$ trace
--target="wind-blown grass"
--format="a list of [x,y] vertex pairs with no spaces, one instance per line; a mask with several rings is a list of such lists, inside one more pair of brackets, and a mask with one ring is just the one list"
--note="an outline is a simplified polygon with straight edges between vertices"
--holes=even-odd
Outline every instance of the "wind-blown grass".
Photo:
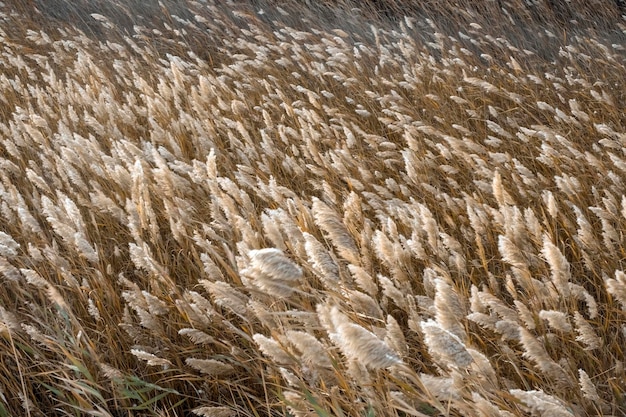
[[369,1],[358,8],[350,2],[106,2],[32,1],[0,3],[0,415],[199,416],[617,416],[626,414],[624,351],[626,344],[626,231],[625,30],[619,2],[446,2]]

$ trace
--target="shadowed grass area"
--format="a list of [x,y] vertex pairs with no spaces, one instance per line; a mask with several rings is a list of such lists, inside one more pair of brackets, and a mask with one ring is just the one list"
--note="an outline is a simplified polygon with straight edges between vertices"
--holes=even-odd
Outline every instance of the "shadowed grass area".
[[551,416],[618,416],[626,413],[624,365],[626,290],[624,231],[626,227],[625,28],[621,1],[346,2],[33,0],[0,4],[0,416]]

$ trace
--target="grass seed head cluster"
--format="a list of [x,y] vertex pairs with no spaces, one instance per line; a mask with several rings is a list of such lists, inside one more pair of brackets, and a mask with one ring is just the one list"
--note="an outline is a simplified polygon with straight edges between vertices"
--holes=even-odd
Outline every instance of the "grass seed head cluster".
[[0,416],[180,416],[193,414],[201,416],[620,416],[626,413],[625,347],[626,343],[626,88],[626,28],[619,2],[602,1],[366,2],[359,7],[347,2],[184,1],[143,2],[31,1],[0,3]]

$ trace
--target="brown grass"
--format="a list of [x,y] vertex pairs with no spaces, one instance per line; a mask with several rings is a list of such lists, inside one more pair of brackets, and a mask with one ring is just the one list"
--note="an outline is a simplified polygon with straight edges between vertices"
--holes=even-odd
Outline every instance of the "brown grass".
[[624,356],[626,343],[626,210],[625,29],[620,2],[422,1],[321,2],[219,1],[27,1],[0,4],[0,416],[408,416],[626,416]]

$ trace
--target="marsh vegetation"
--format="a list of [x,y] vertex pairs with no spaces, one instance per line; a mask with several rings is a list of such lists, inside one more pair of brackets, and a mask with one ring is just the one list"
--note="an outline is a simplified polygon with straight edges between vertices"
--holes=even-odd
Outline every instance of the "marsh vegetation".
[[625,29],[619,1],[568,2],[559,9],[549,1],[417,2],[379,1],[355,7],[347,2],[178,1],[148,2],[30,1],[0,3],[0,416],[420,416],[625,416],[626,276],[626,210]]

